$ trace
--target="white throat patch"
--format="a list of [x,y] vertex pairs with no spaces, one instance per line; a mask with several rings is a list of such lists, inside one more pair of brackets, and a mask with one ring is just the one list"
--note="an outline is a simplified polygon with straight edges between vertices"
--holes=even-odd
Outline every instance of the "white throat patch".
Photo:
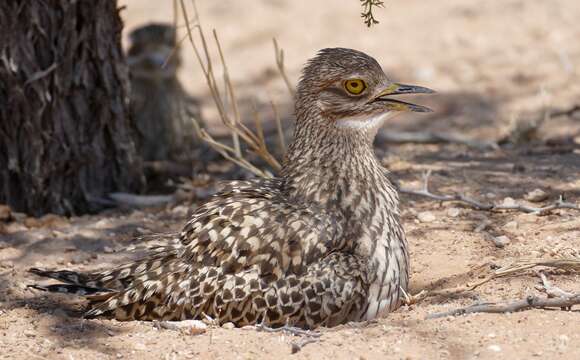
[[336,121],[336,126],[340,128],[350,129],[367,130],[375,130],[381,127],[386,119],[394,114],[386,111],[385,113],[379,114],[373,116],[367,117],[361,117],[363,116],[341,118]]

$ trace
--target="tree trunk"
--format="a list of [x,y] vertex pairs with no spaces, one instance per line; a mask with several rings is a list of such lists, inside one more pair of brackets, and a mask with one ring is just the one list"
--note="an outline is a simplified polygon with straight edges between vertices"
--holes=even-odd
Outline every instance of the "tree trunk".
[[42,1],[6,0],[0,2],[0,203],[6,203],[16,210],[38,216],[47,213],[70,215],[98,211],[106,194],[116,191],[139,191],[143,185],[141,162],[135,151],[134,126],[130,116],[128,71],[121,48],[121,36],[122,24],[115,0],[52,0]]

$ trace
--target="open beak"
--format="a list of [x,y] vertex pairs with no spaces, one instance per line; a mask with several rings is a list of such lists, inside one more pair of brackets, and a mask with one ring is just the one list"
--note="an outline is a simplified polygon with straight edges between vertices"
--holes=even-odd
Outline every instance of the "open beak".
[[401,111],[424,112],[432,112],[432,110],[426,107],[386,97],[393,95],[414,94],[426,94],[435,93],[435,91],[424,87],[394,83],[391,83],[371,100],[371,102],[375,102],[379,101],[383,103],[392,111]]

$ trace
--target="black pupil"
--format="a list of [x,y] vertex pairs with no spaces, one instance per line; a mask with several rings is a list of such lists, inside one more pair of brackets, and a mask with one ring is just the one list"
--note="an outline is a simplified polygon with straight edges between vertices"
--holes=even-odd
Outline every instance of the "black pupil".
[[352,82],[351,85],[351,87],[356,88],[358,88],[360,84],[357,82]]

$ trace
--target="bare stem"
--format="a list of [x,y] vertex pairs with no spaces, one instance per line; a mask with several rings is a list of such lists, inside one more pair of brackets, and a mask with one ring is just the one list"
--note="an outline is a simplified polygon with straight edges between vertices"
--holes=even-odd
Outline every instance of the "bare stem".
[[283,49],[279,48],[276,38],[273,38],[273,42],[274,46],[276,63],[281,76],[283,79],[292,98],[294,98],[295,94],[294,88],[289,80],[285,70],[284,59],[284,53]]
[[277,105],[276,104],[273,99],[270,102],[273,110],[276,122],[276,126],[279,140],[279,145],[283,153],[287,152],[286,151],[286,142],[281,120]]
[[547,298],[542,298],[530,295],[524,299],[508,302],[478,304],[445,312],[431,314],[426,317],[426,319],[433,319],[451,316],[456,316],[474,313],[509,313],[536,308],[553,308],[570,309],[572,306],[580,304],[580,294],[576,294],[571,297]]
[[[206,83],[223,124],[227,127],[231,134],[234,147],[223,144],[216,140],[196,123],[194,127],[199,137],[226,159],[261,177],[272,177],[270,173],[257,167],[245,158],[241,148],[240,140],[247,144],[249,149],[263,159],[276,171],[280,170],[281,166],[277,159],[268,151],[263,134],[256,134],[241,122],[237,101],[221,45],[216,30],[213,31],[213,35],[222,65],[225,91],[225,99],[221,95],[217,83],[209,50],[205,35],[202,28],[199,24],[199,15],[194,1],[192,1],[196,23],[193,28],[197,30],[201,43],[201,47],[196,44],[193,34],[188,13],[183,0],[180,0],[182,11],[186,23],[187,34],[205,79]],[[232,105],[233,119],[227,113],[225,101],[229,101]]]

